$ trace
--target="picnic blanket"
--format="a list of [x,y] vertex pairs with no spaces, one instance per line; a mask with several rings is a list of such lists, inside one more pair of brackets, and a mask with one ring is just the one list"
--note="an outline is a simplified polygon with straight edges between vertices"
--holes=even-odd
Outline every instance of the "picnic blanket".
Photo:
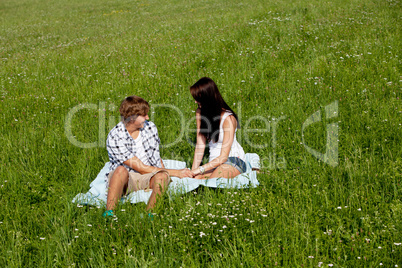
[[[171,177],[172,181],[169,185],[167,193],[170,195],[179,194],[183,194],[194,190],[201,186],[217,188],[242,188],[257,187],[259,184],[256,173],[253,169],[260,169],[260,160],[258,154],[250,154],[246,154],[246,162],[247,168],[246,172],[239,175],[231,179],[221,178],[217,178],[202,180],[191,178],[185,178]],[[109,169],[109,162],[107,162],[101,170],[95,179],[91,182],[89,191],[86,193],[79,193],[73,198],[72,202],[82,205],[105,206],[107,198],[106,180],[105,179]],[[122,197],[121,202],[126,202],[128,201],[132,203],[144,202],[147,204],[153,190],[147,191],[141,190],[139,191],[133,192],[126,196]],[[166,169],[181,169],[186,168],[186,163],[181,161],[173,160],[162,160]]]

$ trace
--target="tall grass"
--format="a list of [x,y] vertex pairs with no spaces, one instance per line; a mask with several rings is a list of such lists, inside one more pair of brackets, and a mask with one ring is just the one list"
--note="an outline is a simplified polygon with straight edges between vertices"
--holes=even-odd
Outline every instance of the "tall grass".
[[[400,1],[351,0],[317,1],[194,1],[44,1],[23,0],[0,2],[0,89],[1,93],[0,156],[0,267],[59,266],[63,267],[134,266],[204,266],[365,267],[402,265],[401,202],[402,157],[401,152],[401,48]],[[216,81],[226,101],[239,115],[243,128],[238,131],[238,139],[247,152],[259,153],[261,159],[260,187],[253,189],[212,190],[203,188],[182,196],[166,196],[155,211],[154,222],[142,217],[145,204],[123,204],[117,210],[118,222],[106,223],[101,216],[102,210],[95,207],[78,207],[70,202],[77,193],[87,191],[91,182],[108,159],[105,145],[105,135],[118,120],[118,106],[125,96],[135,94],[147,99],[154,108],[150,116],[158,127],[162,143],[166,145],[177,141],[174,146],[161,148],[163,158],[183,160],[191,167],[195,137],[192,131],[195,105],[187,88],[204,75]],[[334,167],[317,159],[306,150],[305,144],[322,154],[326,147],[326,124],[339,125],[338,164]],[[80,105],[93,104],[97,109],[81,109],[72,117],[71,130],[76,140],[85,143],[97,142],[99,146],[88,148],[74,147],[66,133],[67,113]],[[320,109],[323,121],[306,128],[302,135],[302,126],[308,117]],[[338,115],[330,119],[325,119],[325,107],[338,100]],[[160,104],[174,105],[178,111]],[[100,117],[105,119],[105,124],[99,124]]]

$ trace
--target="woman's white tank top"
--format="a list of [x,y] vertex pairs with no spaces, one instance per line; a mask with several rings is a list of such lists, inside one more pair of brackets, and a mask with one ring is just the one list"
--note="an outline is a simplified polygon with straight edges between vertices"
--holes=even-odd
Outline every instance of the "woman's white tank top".
[[[217,142],[214,142],[210,141],[209,144],[209,161],[211,161],[219,156],[221,152],[223,138],[224,132],[222,126],[224,121],[228,116],[233,114],[229,111],[226,111],[223,116],[221,116],[220,124],[219,129],[219,137]],[[245,154],[243,149],[239,143],[237,141],[236,136],[237,128],[235,131],[234,138],[229,155],[229,157],[238,157],[244,161],[245,161]]]

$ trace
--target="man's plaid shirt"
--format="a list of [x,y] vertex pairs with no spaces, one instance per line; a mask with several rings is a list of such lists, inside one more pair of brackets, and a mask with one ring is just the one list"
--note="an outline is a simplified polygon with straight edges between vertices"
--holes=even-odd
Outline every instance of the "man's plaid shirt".
[[[136,156],[135,146],[135,142],[126,129],[123,123],[120,122],[110,131],[108,135],[106,144],[110,162],[109,172],[115,170],[118,166],[123,165],[129,171],[133,171],[133,169],[123,163],[127,160],[135,156]],[[143,138],[143,145],[148,158],[149,162],[151,166],[161,167],[160,153],[159,148],[160,141],[155,123],[149,121],[145,121],[144,127],[140,130]]]

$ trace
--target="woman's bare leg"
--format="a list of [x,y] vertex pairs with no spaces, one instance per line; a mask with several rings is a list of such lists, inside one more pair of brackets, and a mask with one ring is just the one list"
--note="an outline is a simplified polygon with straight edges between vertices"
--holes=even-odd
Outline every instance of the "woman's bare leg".
[[240,174],[240,172],[234,167],[230,165],[226,164],[222,164],[215,169],[211,175],[210,178],[233,178]]
[[213,170],[209,170],[211,171],[208,171],[203,174],[196,175],[194,178],[197,179],[206,180],[204,179],[209,179],[213,172]]

